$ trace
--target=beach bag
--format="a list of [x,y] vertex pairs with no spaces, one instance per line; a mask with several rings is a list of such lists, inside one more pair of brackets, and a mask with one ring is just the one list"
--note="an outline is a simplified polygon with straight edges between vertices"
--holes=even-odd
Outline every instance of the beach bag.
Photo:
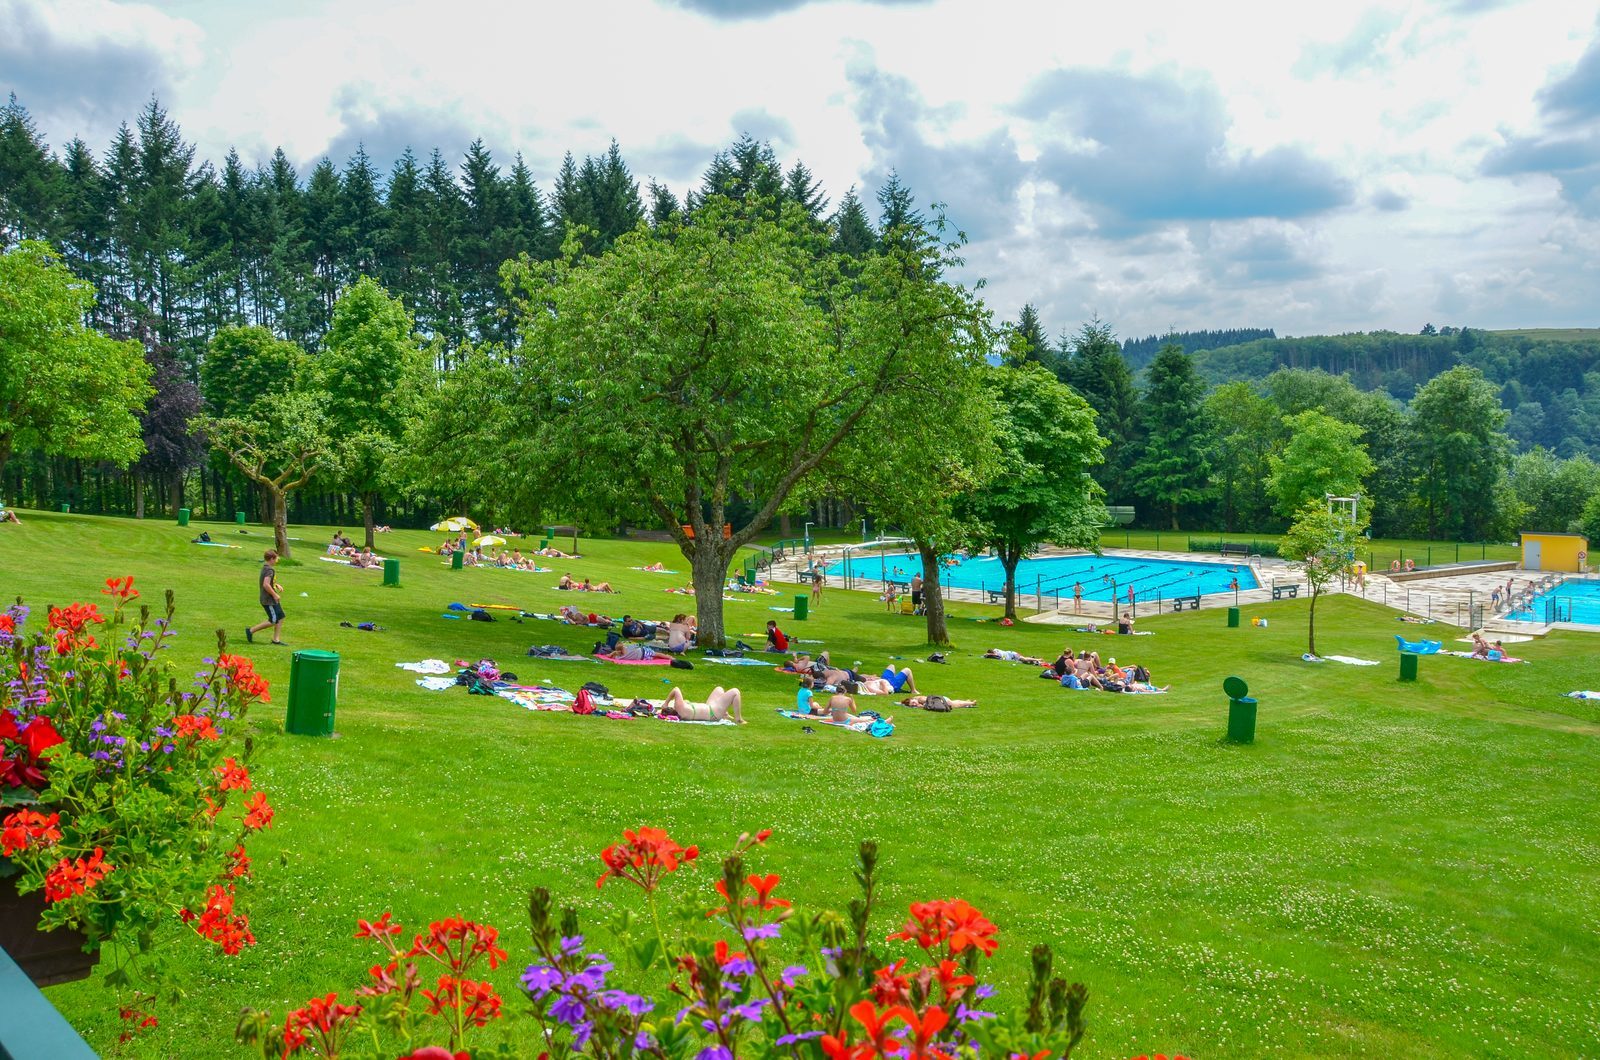
[[590,715],[595,712],[595,707],[587,688],[580,688],[572,708],[572,714]]
[[609,689],[601,683],[590,681],[581,686],[580,692],[587,692],[595,696],[609,698]]
[[485,622],[491,622],[495,619],[486,611],[481,609],[472,611],[469,616],[470,620]]
[[925,701],[924,709],[933,712],[950,712],[952,709],[950,702],[947,698],[941,695],[928,695]]
[[693,670],[694,666],[687,660],[679,658],[674,658],[669,660],[669,665],[674,668]]
[[942,663],[946,662],[946,657],[944,653],[936,652],[928,656],[927,662],[932,663]]

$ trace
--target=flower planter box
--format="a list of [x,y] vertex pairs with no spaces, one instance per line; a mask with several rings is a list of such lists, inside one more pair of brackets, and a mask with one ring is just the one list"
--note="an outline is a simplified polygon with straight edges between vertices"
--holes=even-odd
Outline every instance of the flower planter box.
[[98,960],[98,953],[83,953],[86,937],[79,931],[64,928],[48,932],[40,931],[37,925],[46,905],[42,889],[20,896],[16,889],[16,876],[0,879],[0,946],[35,984],[41,987],[87,978]]

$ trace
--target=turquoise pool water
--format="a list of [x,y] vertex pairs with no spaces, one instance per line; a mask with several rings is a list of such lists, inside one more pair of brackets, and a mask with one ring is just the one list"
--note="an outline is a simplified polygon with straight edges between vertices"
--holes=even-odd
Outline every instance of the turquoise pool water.
[[[1024,559],[1018,566],[1017,592],[1030,595],[1038,592],[1070,598],[1075,584],[1081,584],[1086,600],[1126,600],[1129,587],[1133,587],[1136,599],[1142,602],[1231,591],[1231,583],[1237,578],[1241,591],[1258,588],[1254,570],[1243,564],[1146,559],[1137,557],[1078,555]],[[945,569],[942,579],[946,585],[962,589],[1003,590],[1005,577],[1004,568],[996,557],[978,557],[958,561]],[[913,553],[890,553],[852,558],[848,564],[853,578],[906,581],[921,570],[921,559]],[[847,565],[841,560],[825,571],[831,577],[843,577]]]
[[1539,594],[1533,600],[1531,606],[1508,614],[1510,619],[1541,622],[1557,621],[1600,625],[1600,581],[1585,580],[1581,581],[1574,580],[1565,582]]

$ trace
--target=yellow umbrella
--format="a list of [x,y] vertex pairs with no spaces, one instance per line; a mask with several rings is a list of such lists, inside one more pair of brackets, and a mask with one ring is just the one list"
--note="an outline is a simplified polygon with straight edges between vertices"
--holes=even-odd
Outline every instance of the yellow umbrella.
[[475,531],[481,529],[474,521],[464,516],[457,516],[448,518],[432,525],[429,530],[437,531],[460,532],[469,529]]
[[490,534],[481,536],[472,542],[475,547],[502,546],[507,543],[506,539],[496,535]]

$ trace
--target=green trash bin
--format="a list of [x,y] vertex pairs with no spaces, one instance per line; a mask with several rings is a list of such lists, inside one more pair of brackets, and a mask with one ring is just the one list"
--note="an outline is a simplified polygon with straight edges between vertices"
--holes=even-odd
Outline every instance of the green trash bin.
[[464,562],[465,550],[458,549],[451,554],[451,566],[452,570],[461,570],[464,566]]
[[321,736],[333,736],[337,695],[340,657],[337,653],[318,650],[300,650],[292,654],[286,723],[286,731],[291,734]]
[[191,513],[191,509],[187,508],[179,508],[177,518],[179,527],[187,527],[190,523]]
[[246,522],[246,513],[243,511],[235,511],[235,524],[243,526]]
[[794,619],[797,621],[806,621],[808,616],[809,597],[805,595],[797,595],[794,599]]
[[1419,664],[1419,657],[1416,653],[1400,652],[1400,659],[1399,680],[1405,682],[1413,682],[1418,680]]
[[1236,628],[1240,626],[1240,609],[1235,606],[1227,608],[1227,628]]
[[386,586],[399,587],[400,583],[400,560],[396,558],[385,558],[383,562],[383,576],[382,585]]
[[63,514],[70,514],[71,510],[71,505],[64,502],[60,504],[60,512]]
[[1227,735],[1227,741],[1233,743],[1248,744],[1253,743],[1257,717],[1257,700],[1252,697],[1244,696],[1230,699]]

